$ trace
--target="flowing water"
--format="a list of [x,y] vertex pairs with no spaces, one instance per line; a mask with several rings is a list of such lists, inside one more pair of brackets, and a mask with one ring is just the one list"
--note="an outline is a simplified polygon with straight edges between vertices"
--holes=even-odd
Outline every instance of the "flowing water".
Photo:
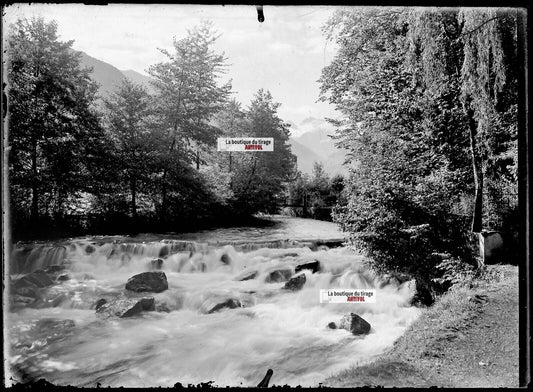
[[[62,264],[70,279],[40,289],[41,299],[28,306],[12,307],[7,316],[6,334],[10,372],[13,382],[43,378],[57,385],[142,387],[184,385],[210,381],[220,386],[256,386],[269,368],[274,369],[270,385],[316,386],[328,376],[357,364],[363,364],[389,348],[419,314],[419,310],[408,305],[413,293],[412,284],[388,284],[363,267],[362,257],[346,247],[327,247],[342,241],[343,235],[334,224],[305,219],[275,217],[271,225],[259,228],[220,229],[188,234],[160,236],[148,234],[136,237],[101,237],[79,238],[53,244],[20,244],[14,248],[11,263],[11,278],[15,279],[30,271]],[[159,293],[144,293],[155,298],[156,311],[146,311],[132,317],[103,319],[95,314],[94,303],[101,298],[112,299],[125,294],[125,282],[132,276],[150,269],[150,261],[158,257],[164,260],[162,268],[168,279],[169,289]],[[306,282],[301,291],[282,290],[284,282],[266,283],[268,274],[277,268],[294,269],[296,265],[313,260],[320,261],[321,271],[317,273],[305,270]],[[376,303],[320,304],[318,290],[335,288],[376,289]],[[328,322],[338,322],[348,312],[357,313],[372,325],[369,335],[355,336],[345,329],[328,329]],[[229,298],[238,300],[243,306],[208,314],[208,305]],[[256,278],[243,281],[235,279],[248,271],[257,271]]]

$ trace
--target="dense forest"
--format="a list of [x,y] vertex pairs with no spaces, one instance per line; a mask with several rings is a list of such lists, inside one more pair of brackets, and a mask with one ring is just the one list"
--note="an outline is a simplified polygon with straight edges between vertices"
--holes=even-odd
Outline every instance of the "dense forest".
[[351,243],[369,256],[368,261],[376,270],[406,273],[417,278],[419,293],[425,293],[424,302],[430,302],[435,293],[440,290],[443,276],[461,273],[477,264],[472,254],[477,237],[471,234],[486,230],[517,231],[517,98],[519,65],[517,61],[517,10],[473,9],[438,10],[434,9],[378,9],[338,10],[324,28],[324,32],[339,45],[338,53],[330,65],[324,68],[321,77],[322,99],[335,105],[344,118],[334,122],[338,129],[337,143],[350,151],[351,173],[346,188],[347,204],[336,207],[335,218],[350,235]]
[[[149,67],[154,93],[149,93],[145,87],[126,79],[111,96],[102,99],[97,96],[98,85],[90,78],[90,69],[80,67],[80,54],[72,50],[73,41],[62,42],[58,39],[57,24],[40,19],[21,19],[10,27],[7,47],[9,116],[9,181],[12,231],[13,239],[39,238],[86,233],[123,233],[139,231],[175,231],[192,230],[209,225],[234,224],[258,211],[275,212],[279,202],[285,200],[287,183],[296,174],[296,161],[290,150],[288,125],[277,114],[278,105],[268,91],[259,90],[246,109],[232,97],[232,84],[219,82],[226,71],[227,61],[223,53],[215,53],[213,46],[217,36],[210,23],[206,22],[189,31],[185,38],[175,39],[172,51],[161,50],[167,60]],[[273,137],[276,149],[269,153],[216,153],[216,139],[222,137]]]

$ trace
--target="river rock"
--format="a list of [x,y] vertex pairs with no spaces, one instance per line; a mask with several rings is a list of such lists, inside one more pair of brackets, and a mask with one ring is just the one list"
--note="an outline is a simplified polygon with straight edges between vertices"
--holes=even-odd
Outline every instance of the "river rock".
[[345,315],[344,315],[339,324],[337,328],[349,330],[353,335],[361,335],[370,333],[371,326],[368,322],[355,313],[350,313]]
[[96,250],[96,248],[92,245],[90,244],[86,246],[85,250],[86,254],[91,254],[95,252]]
[[331,322],[328,324],[328,328],[333,329],[337,329],[337,324],[336,326],[335,322]]
[[265,280],[266,283],[273,283],[284,282],[288,280],[292,275],[292,270],[283,268],[281,269],[277,269],[270,272],[267,276]]
[[295,271],[296,273],[302,270],[311,270],[313,274],[320,271],[320,263],[317,259],[312,261],[300,264],[295,267]]
[[225,264],[228,265],[231,263],[231,259],[229,255],[225,253],[221,255],[220,261]]
[[207,314],[211,314],[225,308],[232,309],[236,308],[240,308],[242,304],[238,299],[230,298],[228,299],[223,299],[217,300],[209,299],[202,304],[202,308],[204,309]]
[[169,255],[170,247],[169,245],[164,245],[160,250],[158,257],[161,258],[167,257]]
[[38,289],[34,286],[21,286],[19,287],[14,287],[13,289],[13,293],[17,294],[16,295],[37,299],[41,298],[41,296]]
[[150,266],[151,270],[161,270],[162,268],[163,263],[163,259],[159,258],[158,258],[150,261]]
[[12,287],[15,289],[23,287],[36,287],[41,288],[49,286],[54,283],[46,273],[42,270],[38,270],[24,276],[12,282]]
[[145,272],[135,275],[130,278],[126,284],[125,288],[128,290],[138,292],[145,292],[145,291],[158,293],[168,289],[168,285],[167,278],[164,272]]
[[60,281],[66,281],[71,279],[69,275],[67,274],[63,274],[59,276],[58,276],[57,280]]
[[93,307],[94,307],[96,311],[97,310],[102,306],[107,303],[107,300],[102,298],[97,301],[96,302]]
[[111,302],[102,304],[101,306],[97,308],[96,313],[100,318],[120,317],[119,318],[131,317],[140,313],[143,311],[151,311],[155,310],[155,301],[153,297],[144,297],[142,298],[127,298],[117,299]]
[[293,277],[287,282],[285,284],[283,288],[288,290],[295,291],[300,290],[306,282],[306,278],[305,274],[301,274]]
[[49,265],[45,270],[46,273],[52,274],[60,272],[66,268],[62,265]]
[[236,281],[244,281],[253,279],[257,276],[258,272],[259,271],[253,270],[249,271],[245,271],[233,279]]
[[29,297],[16,294],[12,294],[14,295],[10,295],[10,310],[13,311],[29,306],[35,303],[37,300],[34,298]]

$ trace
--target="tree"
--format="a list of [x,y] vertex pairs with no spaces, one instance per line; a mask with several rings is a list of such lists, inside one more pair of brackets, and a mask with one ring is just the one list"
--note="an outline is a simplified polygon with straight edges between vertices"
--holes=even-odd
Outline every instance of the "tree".
[[414,77],[420,62],[409,62],[410,50],[409,24],[406,19],[406,13],[392,9],[369,9],[362,12],[341,11],[335,14],[325,29],[326,33],[337,39],[340,48],[337,55],[330,65],[324,68],[321,79],[322,87],[322,99],[332,102],[345,117],[337,123],[339,141],[350,150],[350,156],[357,161],[346,184],[347,204],[336,209],[335,218],[350,235],[353,245],[366,252],[368,265],[380,272],[398,271],[409,274],[416,279],[422,302],[431,303],[436,286],[431,283],[441,275],[438,268],[444,257],[459,258],[467,262],[471,261],[467,229],[463,218],[464,210],[462,200],[470,191],[467,126],[464,120],[457,95],[460,91],[452,80],[446,80],[446,88],[429,93]]
[[[469,136],[471,164],[475,187],[474,209],[471,230],[478,233],[484,228],[483,209],[494,209],[494,203],[498,204],[503,184],[507,187],[506,191],[516,192],[516,168],[516,145],[517,115],[516,18],[514,12],[487,8],[482,10],[465,9],[436,12],[432,10],[416,10],[411,12],[408,18],[412,59],[419,64],[417,78],[428,94],[434,94],[447,88],[452,83],[461,91],[459,96]],[[488,188],[492,200],[484,201],[484,191]]]
[[295,157],[291,152],[289,141],[289,126],[278,117],[277,110],[280,105],[274,102],[270,93],[261,89],[256,94],[246,114],[249,130],[246,136],[250,137],[273,138],[274,142],[274,152],[242,152],[240,163],[235,172],[233,185],[237,206],[243,210],[255,212],[259,210],[274,212],[279,204],[285,197],[285,191],[288,180],[294,175],[296,161]]
[[137,215],[137,199],[141,189],[150,186],[157,168],[159,153],[162,146],[160,142],[156,119],[154,119],[152,99],[144,87],[134,83],[128,79],[124,79],[122,83],[110,97],[104,101],[106,110],[106,117],[110,138],[113,142],[115,163],[114,170],[116,176],[114,182],[120,188],[124,187],[130,191],[131,203],[131,213],[135,218]]
[[210,23],[206,22],[188,31],[186,38],[178,40],[174,39],[174,52],[160,50],[169,60],[151,66],[148,71],[154,80],[153,84],[157,91],[156,95],[157,113],[164,118],[164,128],[167,139],[168,149],[166,156],[166,164],[161,177],[161,214],[165,214],[169,188],[180,182],[181,175],[187,171],[186,167],[197,159],[196,149],[202,145],[214,145],[219,131],[211,123],[213,116],[222,108],[228,97],[231,87],[230,83],[219,85],[218,80],[224,70],[226,60],[223,54],[215,53],[212,47],[217,38]]
[[21,209],[19,216],[24,214],[25,206],[29,204],[32,218],[37,219],[44,214],[62,214],[70,197],[76,197],[81,191],[90,189],[89,178],[100,153],[104,138],[97,115],[93,106],[97,86],[89,77],[90,69],[80,69],[80,55],[71,49],[73,41],[59,42],[56,22],[46,22],[41,18],[20,19],[10,27],[7,46],[8,70],[9,130],[9,169],[11,188],[12,206],[16,209]]

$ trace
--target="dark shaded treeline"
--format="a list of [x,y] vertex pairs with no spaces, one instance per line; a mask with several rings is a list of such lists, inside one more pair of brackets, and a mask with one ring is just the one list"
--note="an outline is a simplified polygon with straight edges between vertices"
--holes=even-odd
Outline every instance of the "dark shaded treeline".
[[[212,48],[216,37],[210,23],[204,23],[191,30],[185,38],[175,39],[172,51],[160,50],[168,59],[149,68],[155,94],[151,94],[143,87],[126,79],[110,97],[101,100],[97,95],[98,86],[90,77],[90,69],[80,68],[80,55],[70,49],[74,41],[64,42],[58,41],[56,24],[42,19],[18,20],[10,27],[7,47],[9,151],[9,181],[12,239],[49,238],[66,235],[182,231],[250,222],[252,214],[259,211],[275,213],[278,203],[286,198],[286,184],[296,174],[295,159],[290,150],[288,125],[277,116],[278,106],[268,91],[259,90],[247,109],[231,98],[231,84],[219,82],[226,66],[226,57]],[[274,137],[275,151],[270,153],[217,153],[216,138],[221,136],[258,137]]]

